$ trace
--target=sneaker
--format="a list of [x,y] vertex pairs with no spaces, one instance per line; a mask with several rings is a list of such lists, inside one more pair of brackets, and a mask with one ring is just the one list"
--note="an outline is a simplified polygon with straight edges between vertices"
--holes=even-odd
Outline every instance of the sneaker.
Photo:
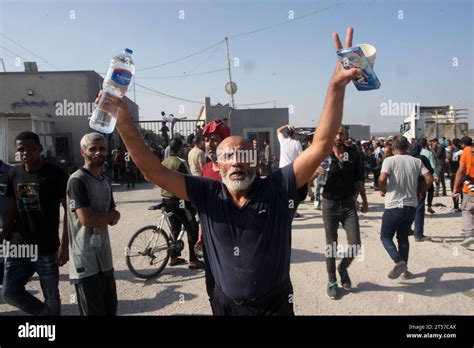
[[411,272],[407,271],[401,274],[401,279],[406,280],[410,280],[415,278],[415,277]]
[[349,276],[348,272],[346,268],[341,268],[339,265],[338,270],[338,272],[340,276],[341,280],[341,284],[344,289],[346,290],[350,290],[351,288],[351,280]]
[[471,244],[474,244],[474,237],[468,237],[468,238],[464,240],[464,241],[460,243],[460,246],[468,248]]
[[418,242],[431,241],[431,237],[425,236],[423,234],[423,236],[419,238],[415,237],[415,241]]
[[331,299],[336,300],[337,298],[337,291],[338,287],[337,282],[329,282],[327,288],[327,296]]
[[408,233],[408,236],[413,236],[414,234],[414,232],[411,228]]
[[316,205],[316,210],[322,210],[321,206],[321,202],[318,202],[317,207]]
[[434,214],[435,212],[430,206],[427,210],[430,214]]
[[403,273],[407,271],[407,264],[403,261],[400,263],[395,265],[393,269],[389,272],[388,277],[388,278],[392,279],[396,279]]

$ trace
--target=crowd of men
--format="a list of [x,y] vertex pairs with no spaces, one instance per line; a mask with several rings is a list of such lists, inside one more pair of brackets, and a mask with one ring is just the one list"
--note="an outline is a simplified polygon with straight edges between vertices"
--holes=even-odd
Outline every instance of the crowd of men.
[[[361,238],[358,213],[370,211],[364,184],[371,174],[374,188],[386,199],[380,234],[381,243],[394,264],[387,275],[391,279],[413,279],[408,267],[410,233],[419,242],[429,241],[423,230],[425,202],[431,214],[433,197],[447,194],[445,176],[450,179],[454,211],[462,210],[463,228],[466,238],[461,245],[468,247],[474,243],[474,152],[471,138],[453,139],[409,140],[398,134],[389,140],[376,139],[359,143],[347,137],[345,127],[341,124],[345,87],[360,71],[356,69],[345,69],[338,63],[329,84],[326,100],[314,138],[302,142],[296,140],[294,127],[285,124],[276,131],[280,146],[279,168],[272,167],[270,146],[266,140],[262,152],[258,143],[233,134],[224,120],[216,119],[185,140],[178,136],[170,139],[163,155],[144,142],[130,117],[125,101],[106,95],[104,108],[118,108],[117,128],[123,140],[127,155],[118,148],[113,155],[117,162],[129,157],[146,180],[160,187],[165,210],[172,213],[171,232],[177,236],[183,224],[187,232],[189,253],[188,262],[175,252],[170,257],[169,266],[187,264],[190,270],[204,269],[207,294],[213,315],[293,315],[293,287],[290,277],[291,243],[291,226],[299,204],[310,193],[316,208],[322,210],[326,241],[327,297],[339,299],[339,284],[346,290],[352,286],[348,268],[361,251]],[[37,134],[27,131],[16,135],[15,145],[22,163],[12,167],[0,161],[0,211],[2,231],[0,237],[13,245],[38,245],[38,257],[9,257],[3,260],[3,300],[31,315],[60,315],[59,268],[69,262],[69,277],[75,287],[80,315],[116,315],[118,301],[108,227],[120,223],[120,213],[116,210],[110,177],[104,174],[104,165],[110,153],[106,138],[98,133],[86,133],[79,143],[84,165],[67,176],[64,170],[41,157],[42,147]],[[44,298],[43,302],[24,289],[34,273],[38,274]],[[340,223],[347,236],[348,245],[339,264],[338,231]],[[352,46],[352,29],[348,28],[345,47]],[[63,231],[59,234],[60,206],[64,211]],[[204,262],[195,253],[196,244],[203,248]],[[336,33],[334,39],[335,49],[343,48]],[[118,164],[117,172],[124,171],[123,165]]]

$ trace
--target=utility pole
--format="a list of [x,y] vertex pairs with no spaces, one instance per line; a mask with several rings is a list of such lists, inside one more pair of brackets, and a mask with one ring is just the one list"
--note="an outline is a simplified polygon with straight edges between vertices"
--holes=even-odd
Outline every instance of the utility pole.
[[[227,37],[225,37],[226,50],[227,54],[227,66],[229,77],[229,82],[231,90],[231,92],[233,92],[232,89],[232,81],[231,72],[230,57],[229,46]],[[234,108],[234,98],[233,94],[234,93],[230,93],[231,97],[231,107]]]
[[5,64],[3,58],[0,58],[0,59],[2,63],[4,73],[5,71],[6,73],[6,69]]

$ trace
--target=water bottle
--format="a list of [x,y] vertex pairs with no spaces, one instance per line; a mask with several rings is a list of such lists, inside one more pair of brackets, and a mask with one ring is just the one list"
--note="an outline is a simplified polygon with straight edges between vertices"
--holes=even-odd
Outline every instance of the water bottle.
[[325,169],[325,173],[323,174],[319,174],[317,178],[317,183],[322,186],[324,186],[325,185],[327,181],[328,173],[330,167],[331,161],[331,156],[328,156],[321,164],[320,166],[324,169]]
[[122,54],[119,54],[112,58],[110,62],[109,68],[103,82],[103,93],[101,98],[90,119],[89,126],[93,129],[103,133],[112,133],[115,127],[118,115],[118,108],[115,106],[111,108],[109,107],[107,112],[103,110],[104,94],[107,93],[115,97],[122,98],[126,93],[131,80],[135,72],[135,67],[131,55],[133,51],[127,48],[126,48]]

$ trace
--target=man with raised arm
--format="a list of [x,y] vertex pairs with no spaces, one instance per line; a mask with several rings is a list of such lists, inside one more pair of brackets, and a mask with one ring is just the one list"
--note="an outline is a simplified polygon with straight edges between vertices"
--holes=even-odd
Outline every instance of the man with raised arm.
[[[117,127],[131,156],[147,180],[158,185],[178,197],[192,202],[199,214],[209,264],[215,279],[215,289],[211,300],[214,315],[293,315],[293,291],[290,279],[291,225],[293,211],[298,202],[297,189],[305,186],[321,162],[331,151],[334,139],[341,124],[345,87],[360,72],[356,69],[345,70],[338,62],[329,85],[325,103],[313,143],[293,162],[262,179],[255,176],[255,167],[251,166],[251,145],[241,136],[231,136],[222,141],[217,148],[217,161],[223,183],[208,178],[186,175],[166,169],[144,143],[129,114],[125,102],[113,97],[107,97],[106,108],[112,104],[120,108]],[[346,49],[352,45],[352,28],[348,28],[345,44]],[[333,37],[336,50],[342,48],[338,35],[334,33]]]

